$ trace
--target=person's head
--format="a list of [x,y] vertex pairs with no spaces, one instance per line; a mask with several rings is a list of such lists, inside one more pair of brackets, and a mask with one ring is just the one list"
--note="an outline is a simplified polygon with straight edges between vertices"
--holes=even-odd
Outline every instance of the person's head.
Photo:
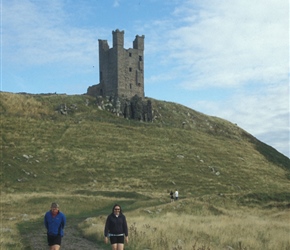
[[53,202],[51,205],[51,210],[53,214],[57,214],[59,210],[59,205],[57,203]]
[[122,210],[120,205],[116,204],[115,204],[112,209],[112,211],[114,214],[118,214],[122,213]]

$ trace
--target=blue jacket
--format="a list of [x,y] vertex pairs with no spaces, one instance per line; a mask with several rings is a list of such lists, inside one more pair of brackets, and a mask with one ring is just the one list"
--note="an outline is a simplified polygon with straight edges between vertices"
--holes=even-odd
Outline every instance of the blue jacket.
[[66,218],[64,214],[63,213],[59,211],[57,215],[54,218],[52,215],[51,211],[48,211],[45,215],[44,219],[44,223],[47,230],[47,234],[50,235],[55,235],[53,236],[59,235],[63,236],[64,234],[63,230],[65,226],[66,222]]

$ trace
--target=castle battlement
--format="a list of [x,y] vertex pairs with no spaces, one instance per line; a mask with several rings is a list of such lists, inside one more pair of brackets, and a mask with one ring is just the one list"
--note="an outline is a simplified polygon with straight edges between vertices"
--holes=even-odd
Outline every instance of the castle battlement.
[[142,98],[145,96],[144,91],[144,42],[145,36],[136,35],[132,48],[124,49],[124,31],[117,30],[112,31],[113,41],[113,48],[109,47],[107,40],[103,40],[99,39],[99,83],[88,88],[87,94],[94,96],[106,96],[126,98],[131,98],[136,95]]

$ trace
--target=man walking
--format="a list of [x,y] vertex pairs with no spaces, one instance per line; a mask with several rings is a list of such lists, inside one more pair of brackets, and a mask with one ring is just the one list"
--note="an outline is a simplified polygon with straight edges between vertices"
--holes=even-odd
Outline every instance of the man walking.
[[56,202],[51,204],[51,209],[47,212],[46,213],[44,219],[44,223],[47,230],[47,237],[48,245],[50,250],[59,250],[61,245],[61,240],[64,234],[63,230],[65,226],[66,222],[66,218],[64,214],[63,213],[59,211],[59,206]]

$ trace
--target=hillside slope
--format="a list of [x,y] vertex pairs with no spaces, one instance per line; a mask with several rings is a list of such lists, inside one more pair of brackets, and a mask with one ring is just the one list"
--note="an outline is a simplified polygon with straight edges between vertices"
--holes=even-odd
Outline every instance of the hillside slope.
[[[117,201],[127,213],[130,227],[130,243],[125,249],[227,249],[229,245],[233,249],[270,249],[288,249],[290,193],[290,160],[271,147],[261,142],[234,124],[216,117],[210,117],[178,104],[150,99],[153,110],[153,122],[148,123],[125,119],[116,115],[111,102],[105,99],[101,101],[86,95],[65,95],[43,94],[36,95],[4,93],[0,91],[1,137],[1,160],[0,179],[1,196],[0,207],[1,233],[0,248],[12,250],[41,248],[46,245],[45,232],[43,224],[43,214],[53,200],[59,202],[68,219],[67,234],[62,249],[74,249],[76,243],[85,244],[84,249],[90,249],[89,245],[95,244],[97,249],[107,249],[111,247],[103,245],[103,219]],[[169,190],[179,189],[180,201],[170,203]],[[149,242],[143,233],[145,229],[149,235]],[[192,224],[196,225],[196,232],[192,232]],[[165,239],[169,246],[158,240]],[[198,239],[200,247],[195,247]],[[72,235],[70,228],[75,230]]]
[[[197,196],[209,194],[264,193],[274,195],[290,189],[290,160],[268,145],[258,140],[238,126],[220,118],[208,116],[178,104],[151,99],[154,118],[152,124],[121,118],[108,111],[111,107],[109,102],[104,101],[104,107],[98,107],[94,98],[87,96],[11,94],[2,92],[0,101],[1,123],[1,191],[8,192],[48,191],[59,183],[65,182],[67,190],[77,190],[89,188],[93,190],[133,190],[139,192],[149,192],[153,190],[162,193],[175,188],[181,190],[181,196]],[[61,114],[61,109],[66,106],[66,115]]]

